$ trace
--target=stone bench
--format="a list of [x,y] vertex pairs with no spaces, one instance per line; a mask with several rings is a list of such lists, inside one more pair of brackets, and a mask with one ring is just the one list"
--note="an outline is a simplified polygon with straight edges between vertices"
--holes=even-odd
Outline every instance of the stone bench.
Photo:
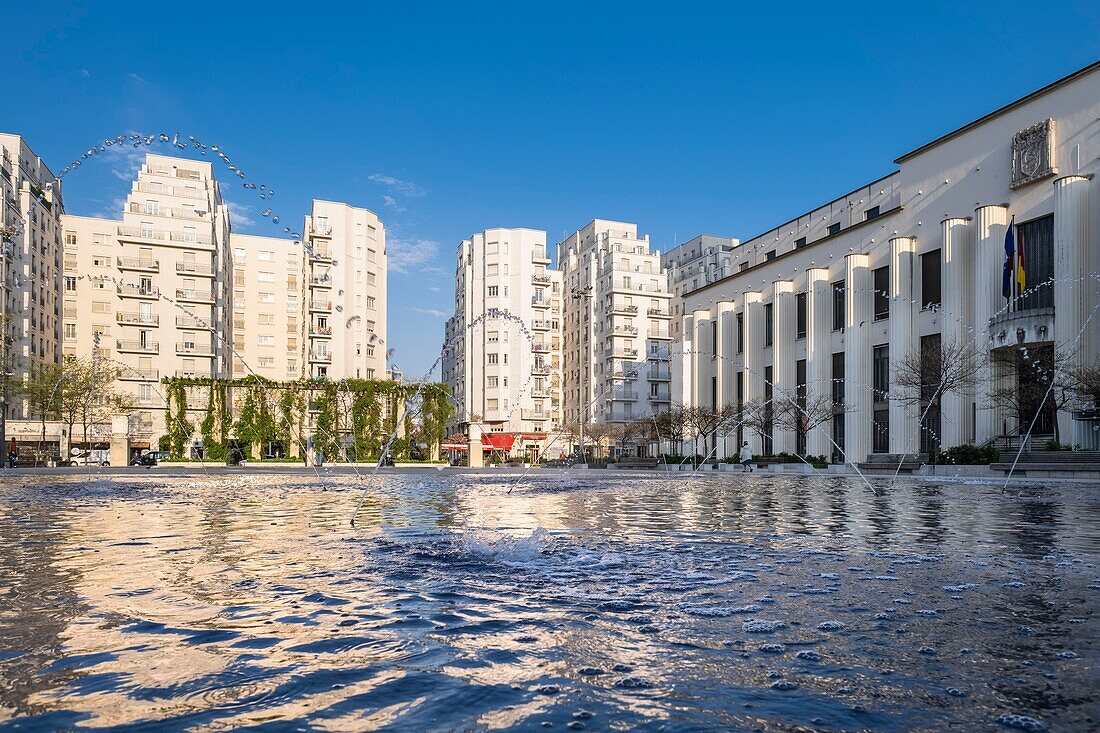
[[646,458],[638,457],[636,458],[624,458],[617,461],[614,465],[615,468],[622,469],[655,469],[659,467],[661,462],[659,458]]

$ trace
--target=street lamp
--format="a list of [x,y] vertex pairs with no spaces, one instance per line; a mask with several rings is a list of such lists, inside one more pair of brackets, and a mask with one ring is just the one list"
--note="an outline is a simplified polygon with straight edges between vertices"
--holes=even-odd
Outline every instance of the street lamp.
[[[584,348],[584,365],[580,371],[581,379],[580,390],[581,394],[580,405],[580,423],[579,438],[581,458],[587,465],[587,458],[585,452],[585,445],[584,430],[586,419],[585,414],[587,407],[586,377],[591,361],[586,348]],[[591,321],[588,311],[592,297],[592,286],[574,287],[570,291],[572,298],[584,303],[587,320]],[[589,334],[585,333],[585,338]]]

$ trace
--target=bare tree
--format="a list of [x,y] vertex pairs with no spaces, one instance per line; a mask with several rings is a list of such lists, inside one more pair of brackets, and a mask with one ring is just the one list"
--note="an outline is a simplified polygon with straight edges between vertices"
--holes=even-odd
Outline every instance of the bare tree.
[[[1016,420],[1021,432],[1027,431],[1045,410],[1053,417],[1051,426],[1055,442],[1061,442],[1057,414],[1074,404],[1079,396],[1077,379],[1070,355],[1051,346],[1037,347],[1011,347],[990,352],[994,373],[1006,377],[994,380],[994,385],[989,394],[990,406],[1004,410],[1006,415]],[[1020,383],[1026,377],[1032,388],[1021,388]]]
[[729,424],[737,418],[739,411],[736,405],[726,404],[716,409],[705,407],[690,407],[684,408],[684,422],[692,440],[694,453],[699,454],[698,440],[702,439],[705,445],[707,437],[716,437],[724,429],[728,432]]
[[[902,356],[894,365],[894,384],[901,389],[891,390],[890,397],[921,410],[927,404],[929,412],[935,415],[937,420],[942,413],[943,397],[948,394],[961,395],[971,393],[977,383],[983,364],[972,343],[956,338],[951,338],[945,342],[940,338],[922,339],[919,347]],[[933,431],[933,454],[940,451],[940,431]]]
[[820,426],[831,422],[835,416],[843,414],[849,409],[842,404],[835,403],[829,395],[820,395],[806,400],[784,399],[775,401],[773,405],[773,424],[777,427],[807,433]]
[[1082,402],[1091,404],[1092,409],[1100,409],[1100,365],[1092,365],[1090,366],[1082,366],[1072,370],[1070,376],[1072,380],[1072,390]]
[[650,434],[649,421],[633,421],[611,422],[607,423],[608,438],[618,445],[621,454],[625,452],[628,445],[637,445],[638,441]]

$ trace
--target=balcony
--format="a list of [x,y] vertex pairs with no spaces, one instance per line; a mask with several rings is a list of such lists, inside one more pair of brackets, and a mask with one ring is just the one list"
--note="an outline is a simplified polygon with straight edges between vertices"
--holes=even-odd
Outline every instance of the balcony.
[[538,308],[550,308],[550,301],[536,297],[532,297],[532,306]]
[[309,231],[311,235],[319,237],[332,237],[332,227],[329,225],[311,225]]
[[617,370],[612,373],[612,378],[618,380],[626,380],[628,381],[638,379],[639,375],[638,370],[633,369],[629,370]]
[[551,371],[549,366],[544,364],[537,364],[531,368],[531,374],[535,376],[549,376]]
[[541,274],[532,274],[532,280],[534,283],[545,284],[550,284],[551,280],[550,276]]
[[214,350],[209,343],[205,344],[194,342],[177,342],[175,347],[177,355],[196,355],[213,357]]
[[213,277],[215,273],[213,269],[210,265],[193,262],[182,261],[175,264],[175,269],[177,273],[181,273],[190,274]]
[[159,316],[155,314],[146,314],[130,312],[116,312],[116,322],[122,325],[155,326],[159,325]]
[[656,394],[650,394],[647,399],[651,402],[671,402],[671,393],[658,393]]
[[545,390],[535,389],[531,389],[530,396],[535,399],[541,399],[545,398],[549,396],[549,392]]
[[313,337],[329,337],[332,333],[332,328],[329,326],[321,326],[311,325],[309,329],[309,335]]
[[551,348],[549,344],[541,343],[532,343],[532,351],[537,352],[549,352]]
[[175,371],[175,376],[179,378],[187,378],[191,379],[206,378],[210,378],[213,374],[208,370],[204,371],[184,370],[179,369]]
[[329,311],[332,309],[332,305],[331,301],[323,300],[311,300],[308,308],[312,311]]
[[154,341],[126,340],[116,340],[116,351],[124,353],[159,354],[159,343]]
[[309,351],[309,362],[326,363],[330,363],[332,360],[332,354],[327,352],[321,353],[322,352]]
[[549,321],[541,320],[536,320],[532,322],[532,330],[537,331],[546,331],[550,330],[551,325]]
[[208,290],[186,289],[175,289],[175,296],[176,300],[187,302],[210,304],[214,304],[214,296],[212,292]]
[[610,397],[611,400],[618,401],[637,401],[637,393],[630,390],[612,390]]
[[649,329],[648,334],[648,338],[652,339],[671,340],[672,336],[666,329]]
[[118,374],[118,378],[123,381],[159,381],[159,370],[154,369],[124,368],[119,370]]
[[613,349],[607,358],[637,358],[639,352],[637,349],[629,348],[619,348],[617,349]]
[[116,287],[117,294],[121,297],[129,297],[141,299],[155,300],[160,297],[160,292],[158,288],[151,286],[146,286],[123,283]]
[[636,314],[638,311],[638,306],[634,305],[616,304],[612,304],[610,307],[610,313],[619,313]]
[[331,261],[331,250],[326,247],[313,247],[309,254],[310,259],[314,261]]
[[119,270],[155,273],[159,273],[159,259],[123,257],[120,256],[116,258],[116,263]]
[[162,195],[167,195],[186,198],[197,199],[206,199],[207,197],[205,190],[166,185],[152,185],[145,183],[137,183],[133,189],[141,192]]
[[185,328],[206,329],[210,329],[210,321],[192,316],[177,316],[175,322],[177,327]]
[[324,288],[332,288],[332,280],[327,274],[322,276],[310,276],[309,283],[311,287]]
[[613,333],[617,334],[630,335],[636,335],[638,331],[637,327],[632,326],[620,325],[614,325],[613,328]]
[[671,313],[666,310],[658,308],[651,308],[647,309],[647,315],[652,317],[667,318],[671,318]]
[[547,413],[541,413],[530,410],[521,410],[521,419],[529,421],[543,421],[551,419],[551,415]]
[[129,213],[139,214],[145,216],[156,216],[168,218],[195,221],[209,222],[211,220],[205,216],[205,212],[195,212],[194,210],[165,207],[159,207],[154,211],[142,206],[140,202],[132,202],[128,208]]
[[671,376],[670,371],[658,369],[649,369],[647,375],[648,381],[671,381]]
[[201,235],[196,233],[170,232],[143,227],[118,226],[117,232],[120,240],[144,242],[169,243],[175,243],[189,245],[194,245],[198,244],[211,246],[213,242],[209,235]]

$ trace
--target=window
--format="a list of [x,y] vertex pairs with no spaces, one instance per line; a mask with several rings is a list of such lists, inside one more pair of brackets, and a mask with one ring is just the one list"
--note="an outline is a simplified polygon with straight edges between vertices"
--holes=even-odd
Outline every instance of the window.
[[110,267],[111,263],[110,258],[106,256],[93,256],[93,266],[100,267]]
[[768,261],[775,259],[776,255],[776,250],[772,250],[767,252],[765,256],[765,260]]
[[487,379],[487,387],[494,388],[498,387],[499,379],[497,376],[488,376]]
[[880,206],[875,206],[866,210],[864,214],[864,220],[870,220],[876,218],[880,215]]
[[[843,406],[845,398],[845,356],[843,352],[832,354],[832,398],[834,405]],[[843,412],[838,410],[832,417],[832,462],[837,463],[844,461],[844,426],[845,416]]]
[[889,392],[889,345],[882,345],[873,348],[872,376],[873,380],[873,398],[875,402],[887,401]]
[[941,302],[941,250],[938,249],[921,255],[921,301],[922,308],[928,308],[932,306],[939,306]]
[[139,385],[139,401],[142,403],[148,403],[152,401],[152,385],[147,383],[143,383]]
[[845,324],[845,281],[832,282],[833,330],[840,330],[844,328]]
[[750,265],[749,262],[745,261],[739,264],[739,271],[743,271],[747,269]]
[[77,278],[74,276],[64,276],[64,290],[67,292],[75,292],[77,288]]
[[75,323],[64,323],[64,338],[67,340],[72,340],[76,339],[77,333],[76,334],[77,328]]
[[796,301],[796,338],[799,339],[805,338],[807,334],[807,293],[797,293],[795,297]]
[[274,293],[268,292],[260,292],[258,299],[260,303],[275,303],[275,298]]
[[742,312],[741,313],[736,314],[736,327],[737,349],[737,353],[743,353],[744,345],[744,321]]
[[[796,386],[795,399],[800,411],[805,411],[807,402],[807,364],[806,359],[796,360]],[[796,421],[796,454],[805,456],[807,447],[806,423],[801,418]]]
[[889,290],[889,266],[878,268],[873,271],[874,304],[874,320],[877,321],[889,318],[889,305],[890,301]]
[[487,364],[494,365],[498,364],[498,354],[494,353],[490,353],[486,355],[487,357]]
[[258,321],[259,325],[274,325],[274,315],[270,313],[258,313]]
[[147,200],[145,206],[145,213],[152,215],[158,215],[160,212],[160,206],[158,201],[154,200]]
[[806,237],[800,237],[795,242],[795,250],[800,249],[806,246],[807,242]]
[[233,248],[233,258],[238,261],[245,261],[245,249],[240,247]]
[[764,305],[764,346],[768,347],[772,346],[774,338],[774,323],[773,304],[769,303]]
[[487,291],[487,297],[498,297],[499,287],[495,285],[491,285],[493,286],[488,286]]
[[366,301],[366,307],[372,309],[376,308],[376,298],[372,296],[367,296]]
[[260,271],[257,276],[259,282],[270,283],[275,283],[275,276],[273,272]]
[[69,246],[75,246],[77,243],[77,238],[75,232],[64,232],[64,245]]
[[367,229],[368,231],[368,237],[371,239],[377,239],[377,228],[372,225],[368,225]]
[[837,222],[828,226],[827,232],[829,236],[834,235],[840,232],[841,228],[841,223]]
[[260,261],[271,262],[275,261],[275,254],[273,251],[261,250],[258,253],[258,258]]
[[1053,214],[1042,217],[1016,226],[1016,240],[1018,251],[1022,252],[1026,275],[1026,294],[1019,298],[1016,304],[1016,310],[1027,310],[1054,306],[1053,256]]

